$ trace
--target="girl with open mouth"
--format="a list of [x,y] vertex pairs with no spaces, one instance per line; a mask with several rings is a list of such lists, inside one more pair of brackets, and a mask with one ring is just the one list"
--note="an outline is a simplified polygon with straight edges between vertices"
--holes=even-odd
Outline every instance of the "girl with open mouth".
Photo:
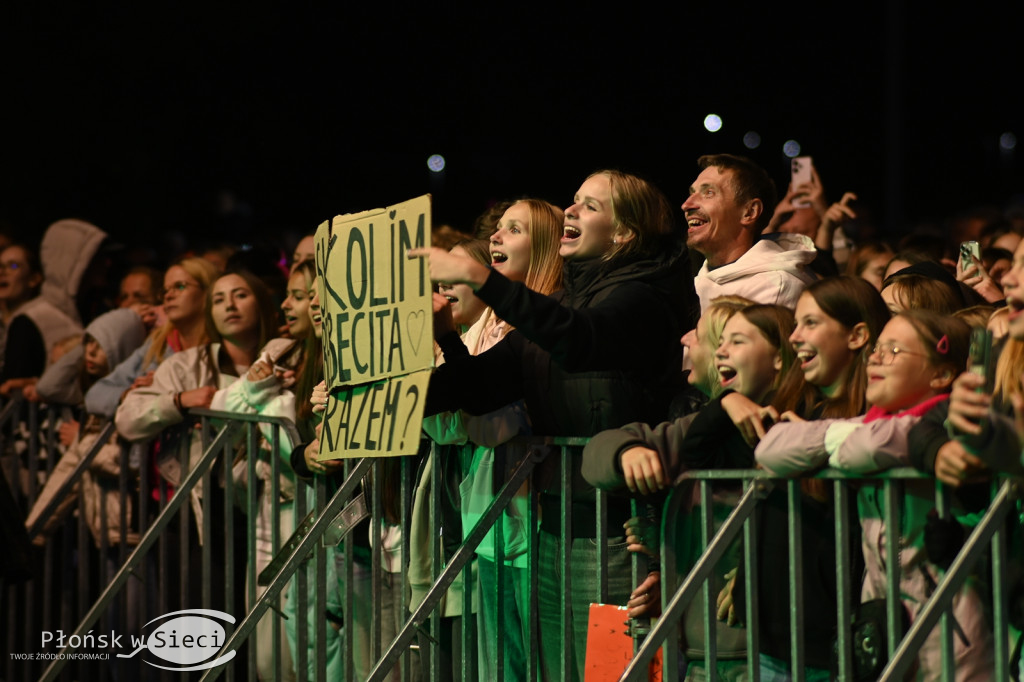
[[[565,261],[562,290],[548,297],[501,273],[515,266],[506,234],[499,235],[491,249],[499,255],[489,268],[438,249],[411,249],[409,257],[428,257],[433,281],[467,283],[513,330],[487,352],[446,362],[432,375],[425,414],[462,409],[478,415],[524,399],[534,435],[585,437],[638,420],[652,425],[667,419],[669,404],[682,387],[680,336],[695,325],[699,310],[684,241],[671,205],[659,190],[638,176],[607,170],[587,176],[565,211],[558,251]],[[593,488],[582,483],[572,488],[572,538],[567,540],[569,588],[558,571],[542,571],[539,588],[541,668],[545,679],[583,679],[589,605],[594,602],[626,604],[632,589],[630,559],[623,536],[608,538],[608,583],[602,595],[592,575],[597,552]],[[559,492],[545,488],[540,494],[541,521],[539,556],[542,565],[560,566]],[[569,594],[572,643],[562,670],[561,599]],[[628,499],[609,503],[608,528],[619,528],[632,516]],[[558,464],[549,457],[537,481],[548,481],[546,468]],[[574,480],[579,480],[580,458],[573,458]]]
[[[911,430],[948,402],[952,383],[967,365],[970,330],[964,321],[925,310],[907,310],[894,315],[882,330],[868,358],[865,400],[871,406],[864,415],[847,419],[795,420],[774,425],[757,446],[756,457],[761,466],[777,475],[792,476],[827,465],[839,470],[865,475],[912,463]],[[934,489],[928,480],[909,484],[899,517],[899,551],[896,557],[884,541],[887,515],[881,482],[866,481],[858,488],[857,497],[865,570],[861,593],[861,602],[883,598],[887,591],[887,562],[899,561],[899,595],[911,621],[915,619],[942,577],[926,546],[925,527],[929,513],[934,509]],[[983,615],[984,610],[973,580],[967,580],[954,601],[954,655],[959,679],[993,679],[993,637]],[[917,673],[920,679],[941,678],[941,634],[936,627],[917,653]]]
[[[773,421],[777,416],[768,403],[781,378],[793,363],[793,351],[786,339],[793,330],[793,313],[783,306],[754,304],[738,297],[729,296],[714,299],[702,316],[695,335],[688,334],[693,366],[689,380],[714,397],[696,412],[653,426],[639,422],[603,432],[592,438],[584,450],[584,476],[596,486],[614,493],[630,493],[641,499],[661,501],[664,490],[680,482],[686,472],[696,469],[753,468],[753,450],[745,431],[765,428],[763,420]],[[698,676],[733,678],[746,668],[746,631],[720,623],[717,627],[717,675],[706,672],[703,606],[698,603],[687,608],[681,621],[688,663],[687,678]],[[740,490],[731,481],[714,485],[711,506],[717,524],[734,508]],[[718,565],[711,586],[717,592],[727,585],[721,574],[734,575],[740,559],[739,543],[734,543]],[[660,591],[660,578],[639,587],[627,606],[637,609]],[[687,514],[682,532],[698,538],[701,531],[695,524],[702,514]],[[641,538],[635,551],[656,551]],[[704,348],[700,340],[717,342],[714,349]],[[696,561],[698,555],[681,556],[681,562]],[[690,543],[690,548],[699,548],[699,543]],[[660,614],[660,604],[652,614]]]
[[[503,580],[499,589],[493,531],[486,535],[476,549],[480,590],[477,616],[480,670],[478,679],[496,679],[499,656],[503,657],[507,679],[526,679],[528,667],[529,619],[529,583],[527,545],[535,529],[526,527],[531,491],[522,488],[504,511],[502,536]],[[442,466],[444,478],[459,480],[461,528],[470,530],[495,498],[494,480],[502,480],[514,455],[506,443],[518,435],[529,435],[532,429],[522,400],[478,417],[460,411],[439,413],[424,419],[423,430],[442,447],[459,449],[459,456],[444,455]],[[560,288],[563,262],[557,251],[565,220],[562,211],[546,201],[531,198],[516,201],[504,211],[486,245],[484,264],[512,282],[522,283],[529,291],[548,296]],[[443,352],[437,363],[444,364],[445,353],[465,347],[474,357],[494,347],[512,331],[512,326],[476,295],[468,284],[456,283],[441,285],[441,293],[450,305],[439,307],[435,329]],[[431,455],[421,463],[420,482],[414,504],[409,578],[412,589],[412,608],[419,604],[433,580],[430,538],[439,525],[428,517]],[[452,617],[461,615],[461,587],[453,584],[444,598],[442,628],[452,627]],[[451,247],[449,255],[474,255],[476,241]],[[444,463],[467,462],[462,471],[454,472]],[[456,325],[471,323],[460,339],[454,332]],[[497,631],[503,632],[503,650],[496,649]],[[499,622],[498,594],[502,594],[502,616]],[[430,646],[424,638],[420,647]]]
[[[890,313],[878,291],[866,280],[850,276],[826,278],[810,284],[799,297],[795,312],[796,326],[789,338],[797,360],[784,377],[771,403],[782,419],[848,418],[863,414],[866,409],[867,359]],[[833,567],[837,549],[834,532],[835,510],[830,487],[818,478],[801,481],[801,521],[804,602],[819,606],[805,612],[805,668],[808,678],[828,677],[836,622],[837,593]],[[786,490],[779,486],[771,492],[759,523],[757,567],[761,669],[771,671],[786,680],[791,676],[788,564],[787,554],[789,525]],[[741,565],[731,591],[736,612],[745,613],[745,570]],[[855,532],[851,535],[848,556],[857,557],[860,539]],[[856,576],[861,562],[854,561],[850,571]],[[857,513],[851,504],[850,515]]]

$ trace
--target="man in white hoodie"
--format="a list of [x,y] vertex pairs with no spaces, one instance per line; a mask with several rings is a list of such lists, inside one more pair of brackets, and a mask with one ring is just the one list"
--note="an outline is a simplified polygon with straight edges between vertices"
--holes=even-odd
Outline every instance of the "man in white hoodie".
[[761,236],[772,215],[777,200],[774,184],[766,171],[744,157],[719,154],[702,156],[697,160],[702,171],[689,189],[689,196],[682,206],[687,222],[687,246],[701,253],[706,259],[695,278],[695,286],[703,311],[714,298],[723,295],[740,295],[761,303],[782,305],[793,308],[805,286],[817,277],[807,266],[817,256],[813,242],[805,236],[793,233],[779,233]]

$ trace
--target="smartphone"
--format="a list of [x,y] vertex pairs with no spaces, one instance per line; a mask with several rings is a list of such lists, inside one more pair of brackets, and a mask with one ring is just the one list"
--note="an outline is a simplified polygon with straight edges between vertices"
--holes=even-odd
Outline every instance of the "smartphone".
[[987,394],[992,394],[994,379],[994,366],[992,349],[993,345],[992,334],[990,330],[980,327],[976,327],[972,329],[969,351],[969,362],[968,371],[984,378],[986,383],[978,390]]
[[965,241],[960,244],[960,254],[961,270],[966,271],[974,267],[974,259],[980,260],[980,247],[978,241]]
[[[812,182],[812,157],[808,156],[799,156],[792,159],[791,164],[791,186],[795,188],[808,183]],[[793,205],[797,207],[808,207],[812,204],[807,199],[802,196],[793,201]]]

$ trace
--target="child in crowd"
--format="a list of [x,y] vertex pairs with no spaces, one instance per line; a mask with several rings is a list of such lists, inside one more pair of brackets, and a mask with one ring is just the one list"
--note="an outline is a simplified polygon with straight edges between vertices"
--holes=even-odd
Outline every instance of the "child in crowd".
[[[88,384],[108,373],[109,369],[141,345],[145,337],[145,329],[139,316],[132,310],[122,309],[108,312],[100,316],[87,327],[82,339],[84,350],[72,367],[52,366],[42,377],[39,384],[43,389],[42,399],[50,401],[54,398],[46,388],[51,385],[51,375],[60,374],[63,381],[53,380],[54,389],[69,384],[78,384],[76,393],[81,400],[81,385]],[[106,527],[108,545],[120,544],[120,510],[123,504],[131,505],[131,497],[121,501],[117,481],[121,471],[121,450],[114,437],[111,448],[103,448],[93,460],[90,468],[82,477],[82,490],[86,505],[87,521],[96,543],[100,547],[101,528]],[[89,415],[80,438],[75,435],[63,457],[59,460],[26,519],[26,527],[32,528],[40,514],[94,443],[103,421],[99,416]],[[73,493],[47,519],[42,533],[32,539],[41,546],[47,534],[53,531],[72,509]],[[138,541],[135,532],[126,528],[130,542]],[[100,515],[107,516],[101,522]]]
[[[867,359],[890,314],[878,291],[865,279],[854,277],[833,277],[810,284],[801,295],[796,306],[796,327],[789,339],[798,360],[785,377],[771,404],[785,420],[794,415],[807,419],[856,417],[866,411]],[[801,521],[804,601],[818,606],[804,612],[805,675],[808,680],[829,680],[831,640],[835,633],[837,590],[833,577],[836,548],[834,530],[834,505],[824,481],[808,479],[801,482]],[[762,508],[758,528],[758,578],[760,663],[762,671],[771,671],[779,680],[791,676],[788,571],[787,557],[789,512],[786,489],[780,485],[771,493]],[[732,620],[746,616],[745,571],[741,565],[729,592],[721,597],[723,603],[731,596],[731,613],[722,611],[719,616]],[[859,535],[852,534],[850,551],[856,553]]]
[[[477,322],[488,306],[473,294],[472,288],[464,284],[453,284],[439,283],[438,288],[439,292],[448,301],[452,320],[457,330],[463,335]],[[473,258],[483,264],[489,266],[491,262],[490,243],[488,239],[465,239],[455,244],[450,251],[454,254]],[[435,343],[435,363],[444,362],[442,349]],[[448,329],[443,329],[441,333],[434,333],[439,338]]]
[[[777,475],[793,475],[825,465],[859,474],[869,474],[910,462],[908,433],[930,410],[946,401],[953,381],[966,366],[970,329],[961,321],[921,309],[897,314],[885,326],[869,359],[865,396],[871,407],[864,416],[850,419],[822,419],[804,422],[795,417],[772,427],[756,447],[757,463]],[[900,538],[901,600],[913,620],[940,578],[924,547],[923,533],[928,513],[933,509],[934,492],[929,484],[923,491],[911,483],[898,521]],[[971,583],[962,588],[952,611],[961,635],[953,639],[959,679],[992,679],[992,635],[984,620],[982,604]],[[862,530],[866,570],[861,601],[883,598],[886,593],[886,563],[892,560],[890,549],[885,547],[885,507],[880,485],[865,483],[858,493],[858,507]],[[923,679],[938,679],[941,673],[939,631],[932,632],[918,655],[918,670]]]
[[[762,419],[777,417],[768,402],[795,359],[793,349],[787,341],[794,328],[793,313],[783,306],[754,304],[733,312],[725,324],[714,357],[714,365],[722,393],[695,414],[652,427],[638,423],[596,434],[584,449],[584,475],[598,487],[620,491],[626,487],[642,494],[657,493],[678,482],[687,471],[694,469],[752,468],[753,450],[747,439],[754,428],[763,429]],[[696,679],[705,674],[704,610],[700,604],[686,610],[682,621],[685,653],[690,662],[686,679]],[[746,640],[744,631],[720,625],[717,630],[718,674],[732,676],[745,669]],[[691,513],[683,531],[684,557],[694,561],[702,550],[697,515]],[[738,490],[732,485],[716,486],[712,505],[719,524],[736,502]],[[709,328],[718,316],[729,312],[716,300],[698,323],[698,336],[714,337]],[[715,393],[712,378],[701,368],[706,362],[697,343],[692,379]],[[714,571],[719,575],[734,570],[739,560],[739,546],[736,542]],[[653,593],[637,588],[628,605],[635,608],[654,598]],[[697,489],[693,489],[693,505],[699,504]],[[723,588],[722,580],[715,578],[715,590]]]

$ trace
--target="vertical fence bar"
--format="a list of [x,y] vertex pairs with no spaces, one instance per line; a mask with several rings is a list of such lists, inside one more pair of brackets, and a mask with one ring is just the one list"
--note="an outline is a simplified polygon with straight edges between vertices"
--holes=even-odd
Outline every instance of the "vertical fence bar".
[[[270,475],[269,490],[271,534],[270,539],[271,552],[275,555],[282,549],[282,530],[281,523],[282,515],[286,514],[281,496],[280,479],[281,474],[280,457],[284,454],[280,452],[281,442],[279,425],[273,424],[271,428],[271,436],[269,445]],[[282,621],[275,609],[275,614],[272,618],[271,635],[273,643],[271,666],[276,679],[282,679],[285,655],[281,649],[282,637]],[[294,513],[294,500],[288,504],[288,511]],[[295,524],[291,523],[286,531],[290,534],[294,530]],[[293,484],[293,498],[296,493]],[[296,679],[301,679],[302,675],[298,674]],[[283,594],[287,595],[288,586]]]
[[[311,618],[309,612],[295,612],[296,619],[307,623],[307,629],[312,626],[314,640],[315,678],[318,682],[322,682],[327,679],[327,663],[326,628],[330,626],[326,623],[327,601],[327,577],[332,574],[327,569],[327,561],[333,558],[324,546],[324,542],[317,542],[306,564],[299,568],[299,572],[308,573],[311,560],[314,566],[313,577],[315,582],[314,605]],[[326,507],[328,500],[326,481],[323,477],[317,477],[316,494],[318,501],[318,508]],[[297,674],[297,679],[308,679],[308,669],[303,669]],[[281,641],[275,629],[275,646]],[[275,613],[274,618],[275,622],[280,621]],[[279,597],[276,603],[282,603]],[[275,473],[274,480],[278,477]],[[295,517],[296,521],[301,517]]]
[[[213,533],[214,495],[214,474],[220,461],[215,460],[214,464],[206,470],[202,478],[202,489],[200,504],[202,511],[201,531],[202,581],[202,602],[203,608],[213,608],[213,548],[215,543]],[[203,449],[205,451],[209,444],[208,431],[209,425],[208,421],[204,416],[201,429]],[[231,545],[231,538],[224,537],[225,545]],[[224,450],[219,457],[225,458]]]
[[902,487],[894,479],[886,478],[883,482],[884,530],[886,558],[886,594],[887,608],[888,650],[890,658],[895,654],[902,637],[902,621],[899,614],[903,608],[901,600],[901,581],[902,573],[901,560],[902,540],[901,535],[903,518],[901,500]]
[[[309,668],[309,620],[301,615],[309,612],[309,573],[306,565],[300,565],[292,577],[295,587],[295,609],[296,621],[293,625],[296,643],[293,663],[300,676],[305,675]],[[302,502],[297,506],[296,517],[296,526],[304,519],[310,510],[315,510],[318,517],[321,509],[321,499],[320,488],[323,483],[323,477],[315,475],[310,484],[303,484],[301,492],[296,491],[297,502]],[[347,479],[349,467],[346,462],[345,473]],[[354,619],[348,621],[346,613],[346,623],[354,623]],[[353,679],[350,675],[347,679]]]
[[569,681],[572,677],[571,668],[573,664],[573,631],[570,565],[572,542],[572,498],[571,475],[572,469],[571,454],[569,448],[563,445],[560,449],[560,513],[559,561],[561,578],[560,605],[560,618],[562,635],[561,658],[559,668],[560,679]]
[[[953,618],[950,610],[944,610],[940,622],[941,654],[941,666],[945,676],[951,680],[955,672],[955,664],[953,634]],[[950,519],[950,506],[946,486],[936,479],[935,486],[935,504],[938,517],[943,520]]]
[[[190,556],[189,537],[191,529],[190,522],[190,505],[188,499],[180,506],[179,519],[179,536],[177,561],[179,566],[178,572],[179,582],[179,608],[183,610],[190,608],[188,590],[188,564]],[[187,438],[183,438],[179,441],[178,450],[178,455],[180,463],[180,472],[189,471],[189,454]],[[173,494],[181,494],[180,490],[176,487]],[[182,478],[179,476],[179,486]]]
[[[354,658],[356,654],[354,644],[355,618],[354,591],[354,545],[352,533],[347,533],[343,541],[342,582],[343,582],[342,599],[344,626],[342,634],[344,680],[355,680],[355,665]],[[353,462],[349,459],[345,459],[344,470],[346,480],[350,477],[353,469]],[[367,492],[361,483],[360,488],[363,494]],[[300,586],[300,595],[304,585],[304,581]]]
[[505,612],[504,589],[507,572],[504,563],[504,544],[502,540],[504,536],[504,510],[496,519],[492,529],[492,555],[494,559],[495,580],[493,588],[494,592],[493,596],[495,607],[495,621],[497,625],[495,629],[495,646],[496,658],[494,662],[496,677],[494,682],[504,682],[505,676],[505,638],[504,625],[506,616]]
[[[1009,597],[1006,583],[1008,573],[1007,564],[1008,541],[1005,524],[999,524],[993,535],[991,545],[993,620],[994,652],[994,666],[997,679],[1009,679],[1010,653],[1008,647],[1009,636],[1008,629],[1008,611]],[[998,481],[992,481],[992,498],[998,494]]]
[[373,463],[372,486],[371,541],[371,586],[372,616],[370,642],[371,660],[374,666],[381,659],[382,645],[382,620],[383,616],[382,599],[383,550],[381,533],[382,529],[382,502],[381,504],[383,464],[382,460],[378,459]]
[[[412,482],[416,472],[416,467],[411,466],[412,458],[403,455],[400,459],[400,515],[403,531],[403,540],[401,554],[401,574],[406,580],[409,573],[409,569],[411,561],[411,532],[407,533],[403,530],[412,528],[412,494],[413,486]],[[412,678],[412,670],[413,658],[409,651],[418,644],[413,643],[403,654],[400,664],[401,682],[409,682]],[[410,591],[403,586],[399,597],[401,620],[405,619],[409,613]],[[435,456],[438,450],[433,449]],[[396,636],[398,630],[396,622]]]
[[[759,600],[754,597],[758,594],[759,576],[759,558],[760,547],[758,517],[758,509],[756,505],[743,525],[745,582],[744,589],[746,597],[746,639],[748,651],[748,679],[760,679],[760,637],[759,633],[760,613]],[[745,490],[762,484],[756,479],[744,480]]]
[[[835,480],[833,485],[836,549],[835,566],[837,602],[837,645],[838,652],[837,672],[841,680],[851,679],[853,675],[852,642],[850,635],[850,626],[852,613],[853,589],[851,574],[852,559],[850,547],[850,526],[849,501],[847,484],[841,480]],[[856,598],[859,604],[860,598],[859,592]]]
[[[672,596],[680,583],[677,578],[679,550],[677,542],[678,535],[678,522],[681,514],[679,510],[684,491],[689,492],[691,483],[687,482],[683,487],[676,487],[670,490],[660,515],[660,538],[661,542],[660,557],[661,581],[661,612],[664,613]],[[663,677],[666,671],[676,671],[679,667],[679,621],[672,621],[669,626],[662,650]]]
[[[246,480],[244,505],[246,522],[245,532],[246,538],[246,554],[244,566],[245,582],[245,606],[248,611],[255,603],[258,591],[257,578],[258,517],[261,511],[258,498],[259,482],[257,464],[259,456],[259,447],[258,434],[255,423],[247,423],[245,430],[245,455],[244,467]],[[258,673],[258,646],[247,646],[247,655],[250,680],[255,680]],[[225,453],[224,462],[227,475],[226,498],[230,497],[234,486],[231,477],[235,471],[231,464],[232,458]],[[226,499],[224,511],[226,520],[231,518],[232,510]],[[228,534],[225,540],[228,550],[233,546],[233,536]],[[226,596],[231,596],[229,591]]]
[[538,550],[539,534],[537,512],[539,501],[538,494],[530,480],[528,483],[527,527],[528,531],[527,558],[527,583],[529,587],[528,612],[528,629],[526,677],[528,682],[535,682],[538,678],[539,638],[538,627]]
[[[436,581],[442,570],[443,564],[443,551],[446,529],[441,525],[440,506],[440,489],[442,484],[441,461],[441,447],[433,447],[429,462],[430,470],[429,517],[438,531],[432,535],[431,551],[432,583]],[[429,621],[430,642],[425,649],[421,648],[421,660],[428,663],[429,678],[431,682],[440,680],[440,643],[442,639],[441,626],[441,613],[436,609],[431,613]]]
[[802,516],[801,481],[791,479],[787,484],[787,500],[788,516],[787,523],[788,541],[790,612],[790,636],[791,642],[790,659],[792,678],[795,682],[803,682],[805,673],[804,666],[804,621],[802,535]]
[[[702,594],[704,617],[703,628],[704,626],[705,672],[709,679],[717,678],[717,611],[716,596],[713,592],[713,576],[720,570],[717,564],[702,587]],[[714,524],[713,494],[710,480],[700,480],[701,548],[702,555],[706,551],[715,532]]]
[[596,539],[597,587],[595,596],[595,602],[603,604],[608,602],[608,538],[609,534],[607,514],[607,494],[599,489],[595,489],[595,521]]

